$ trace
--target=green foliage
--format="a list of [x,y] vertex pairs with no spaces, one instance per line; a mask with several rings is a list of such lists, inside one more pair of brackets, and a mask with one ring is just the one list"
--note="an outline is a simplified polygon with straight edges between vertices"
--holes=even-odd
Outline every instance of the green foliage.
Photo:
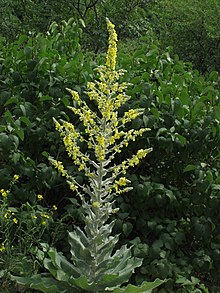
[[63,111],[70,102],[70,99],[64,90],[65,86],[72,87],[76,84],[83,87],[92,71],[92,65],[88,56],[86,65],[84,61],[84,56],[80,50],[79,42],[79,36],[81,32],[77,25],[71,19],[58,28],[55,22],[51,25],[51,29],[46,37],[40,35],[29,37],[25,35],[21,35],[17,41],[9,44],[3,39],[1,39],[0,64],[0,73],[1,77],[0,94],[1,113],[0,122],[0,146],[1,176],[0,183],[3,188],[9,174],[17,173],[22,175],[22,181],[20,189],[15,191],[15,197],[23,201],[39,193],[46,195],[45,187],[50,188],[55,187],[53,192],[59,194],[59,188],[56,189],[55,185],[60,183],[57,174],[52,168],[48,166],[47,157],[49,153],[56,156],[58,148],[61,154],[64,148],[59,144],[58,136],[53,130],[53,126],[51,120],[52,117],[64,117],[68,119],[71,114]]
[[160,49],[155,45],[147,45],[144,39],[132,56],[125,51],[120,53],[119,60],[126,70],[125,80],[134,84],[129,93],[133,98],[130,107],[140,106],[146,109],[142,119],[137,119],[132,126],[139,128],[143,126],[151,128],[138,143],[143,147],[149,142],[154,148],[147,161],[129,179],[133,181],[134,190],[128,198],[119,199],[120,213],[116,225],[116,232],[123,230],[124,239],[138,237],[134,251],[136,255],[146,256],[136,280],[143,280],[146,273],[150,273],[154,277],[170,278],[174,281],[165,285],[167,291],[159,290],[159,292],[177,292],[178,285],[174,285],[175,275],[184,272],[184,276],[188,279],[193,276],[200,278],[207,284],[218,281],[217,273],[219,264],[218,252],[220,247],[219,236],[219,186],[220,180],[219,167],[219,133],[220,127],[219,106],[219,75],[215,72],[211,72],[207,79],[191,69],[191,64],[187,65],[178,59],[172,60],[168,52],[160,53]]
[[[105,26],[105,18],[108,17],[115,23],[118,29],[118,34],[121,39],[137,37],[149,30],[149,25],[146,19],[146,11],[143,6],[143,1],[139,0],[127,1],[129,0],[123,0],[119,3],[112,0],[103,1],[97,0],[88,0],[68,1],[64,0],[42,1],[37,1],[29,0],[24,2],[23,0],[0,0],[0,14],[1,18],[0,23],[0,28],[1,34],[10,40],[14,40],[21,34],[27,34],[31,32],[35,34],[39,32],[46,33],[51,25],[54,21],[60,24],[64,21],[68,21],[71,16],[74,19],[76,23],[84,22],[86,26],[85,26],[82,43],[84,47],[89,50],[93,50],[97,52],[106,48],[106,40],[107,36]],[[123,17],[126,13],[126,18]]]
[[[29,0],[25,1],[21,0],[0,0],[0,17],[1,15],[0,26],[1,34],[11,41],[15,40],[19,35],[24,34],[28,34],[29,32],[33,32],[37,34],[38,32],[42,32],[46,33],[51,25],[54,21],[61,23],[62,20],[68,20],[71,16],[75,16],[72,2],[66,2],[65,0],[55,1],[52,3],[48,1],[37,1]],[[70,11],[72,12],[70,15]]]
[[148,34],[153,27],[161,43],[164,50],[168,46],[172,46],[175,53],[179,55],[181,59],[193,62],[194,66],[202,72],[214,70],[219,71],[219,26],[218,22],[219,16],[219,0],[192,1],[188,0],[160,0],[156,1],[132,0],[133,1],[123,0],[117,2],[110,0],[103,1],[99,0],[88,0],[68,1],[62,0],[44,1],[0,0],[0,28],[1,34],[10,40],[16,40],[20,34],[29,34],[29,32],[36,34],[39,32],[46,33],[51,25],[54,21],[60,24],[72,17],[76,23],[84,22],[85,24],[82,45],[87,50],[102,51],[106,46],[105,16],[109,18],[115,23],[121,40],[136,40],[141,36]]
[[[86,65],[78,42],[81,31],[71,18],[67,23],[63,22],[59,29],[54,22],[47,36],[38,35],[34,36],[21,35],[14,43],[7,43],[4,38],[0,39],[0,151],[1,166],[0,171],[0,187],[7,189],[10,179],[10,174],[20,174],[19,187],[14,186],[13,195],[8,198],[7,206],[3,204],[2,208],[13,207],[13,212],[17,215],[23,226],[18,226],[1,221],[2,235],[1,235],[2,243],[7,235],[7,251],[1,259],[1,268],[4,272],[2,277],[8,280],[8,271],[15,273],[25,271],[24,266],[31,275],[31,267],[39,270],[40,264],[36,266],[32,254],[32,246],[44,240],[52,243],[67,236],[65,225],[70,222],[69,213],[78,221],[80,209],[72,205],[71,214],[66,204],[67,213],[62,216],[63,224],[54,226],[52,220],[45,226],[41,226],[39,219],[34,221],[30,216],[35,208],[41,209],[42,214],[45,206],[59,205],[59,213],[64,206],[65,198],[63,193],[66,187],[55,170],[49,166],[47,157],[49,153],[58,157],[64,152],[64,148],[60,145],[58,137],[54,130],[51,120],[52,116],[69,118],[64,111],[70,99],[64,90],[66,86],[72,87],[76,84],[83,86],[93,68],[88,56]],[[43,194],[44,199],[38,207],[34,206],[37,194]],[[75,83],[67,80],[69,75]],[[3,284],[10,282],[4,280]],[[84,74],[78,75],[83,70]]]
[[[105,27],[105,18],[107,17],[116,25],[118,36],[120,40],[135,39],[146,33],[150,30],[150,26],[147,17],[147,12],[142,6],[143,1],[139,0],[134,0],[130,1],[126,0],[122,0],[119,2],[112,0],[108,0],[106,1],[97,1],[96,9],[88,9],[86,14],[83,18],[86,25],[84,37],[82,41],[83,46],[90,49],[92,48],[95,52],[99,52],[101,50],[106,47],[106,39],[107,37]],[[81,0],[81,4],[82,3],[87,1]],[[126,15],[126,18],[123,16]]]
[[[112,232],[116,234],[122,233],[119,240],[121,244],[133,245],[132,253],[135,257],[144,258],[144,262],[135,275],[136,284],[140,284],[149,276],[153,279],[158,277],[171,279],[157,292],[206,292],[205,286],[213,293],[219,293],[219,282],[218,269],[220,260],[219,211],[220,204],[219,195],[220,184],[219,165],[219,125],[220,121],[219,102],[219,76],[214,70],[204,77],[198,71],[192,70],[192,65],[183,63],[178,57],[171,58],[172,53],[161,49],[157,42],[150,36],[141,40],[121,44],[122,49],[119,55],[119,66],[128,70],[123,79],[133,84],[128,93],[133,98],[121,110],[138,107],[145,108],[144,115],[132,122],[132,127],[138,129],[142,126],[152,128],[138,142],[138,146],[152,145],[154,150],[146,160],[129,177],[135,190],[127,196],[116,199],[120,209]],[[84,128],[66,107],[70,104],[70,97],[63,88],[73,88],[84,94],[85,84],[97,75],[93,70],[95,66],[103,61],[103,56],[98,54],[95,58],[93,53],[82,53],[78,40],[81,32],[77,25],[73,25],[73,32],[70,31],[74,20],[62,24],[62,28],[52,23],[50,32],[47,36],[37,35],[30,36],[24,35],[20,36],[17,41],[9,44],[1,37],[0,42],[0,157],[1,167],[0,188],[7,188],[10,178],[9,174],[21,174],[20,187],[13,190],[13,197],[18,205],[34,198],[39,193],[43,194],[46,202],[59,205],[60,209],[58,217],[67,222],[70,232],[72,221],[78,226],[82,225],[82,208],[77,199],[69,193],[66,184],[47,162],[48,153],[60,160],[67,161],[64,150],[52,125],[51,118],[73,120],[79,130]],[[64,243],[67,227],[61,231],[57,246],[68,257],[68,248]],[[78,182],[85,182],[82,173],[73,168],[67,169],[75,174]],[[137,144],[133,144],[126,150],[126,154],[135,152]],[[126,156],[123,151],[116,157],[116,162]],[[218,38],[214,30],[209,32],[209,38]],[[207,46],[214,43],[205,38]],[[216,58],[217,54],[212,53],[209,59]],[[67,203],[66,198],[71,199],[71,204]],[[190,58],[199,56],[189,54]],[[182,37],[182,31],[177,37]],[[48,240],[50,233],[48,229]]]
[[[72,255],[72,259],[76,265],[74,265],[65,258],[62,253],[58,253],[55,248],[51,248],[46,244],[42,244],[43,250],[44,251],[38,250],[39,258],[43,260],[45,268],[47,268],[50,274],[39,275],[35,275],[31,277],[10,277],[20,284],[46,293],[55,292],[77,292],[106,292],[121,293],[123,292],[128,293],[132,292],[143,293],[151,293],[153,289],[165,282],[158,279],[153,282],[143,282],[142,285],[137,287],[132,285],[116,289],[111,290],[111,288],[105,289],[107,283],[112,287],[118,285],[117,279],[120,279],[120,283],[123,283],[123,275],[130,274],[130,269],[123,268],[120,275],[112,274],[106,275],[102,275],[102,280],[99,280],[97,284],[93,284],[89,283],[85,275],[80,275],[80,271],[82,267],[82,262],[86,261],[85,248],[82,252],[83,261],[79,262],[75,261],[76,252],[75,248],[79,249],[79,245],[83,244],[77,243],[77,247],[75,246],[76,242],[71,240],[73,239],[71,233],[70,234],[69,241],[73,248],[71,251]],[[89,266],[86,262],[84,265],[84,270],[88,270]],[[87,252],[87,261],[89,261],[89,250]],[[121,256],[126,261],[127,254]],[[81,239],[77,237],[76,239]]]
[[17,181],[19,176],[16,174],[10,183],[9,189],[5,190],[1,188],[0,193],[0,259],[0,276],[1,288],[6,293],[9,286],[15,290],[15,289],[9,277],[9,273],[15,273],[13,274],[21,273],[25,276],[32,274],[40,268],[41,264],[33,259],[32,254],[35,246],[39,244],[40,239],[43,239],[46,231],[53,221],[53,213],[54,209],[45,208],[40,204],[40,200],[42,200],[42,196],[40,195],[34,200],[21,204],[17,203],[13,197],[13,192],[19,183]]
[[219,46],[220,42],[219,27],[219,18],[220,4],[218,0],[206,0],[202,1],[198,0],[194,1],[187,0],[160,0],[153,3],[151,10],[151,23],[157,32],[159,38],[163,47],[172,46],[175,53],[179,55],[181,59],[192,62],[197,69],[204,73],[204,72],[214,70],[220,71],[220,63]]

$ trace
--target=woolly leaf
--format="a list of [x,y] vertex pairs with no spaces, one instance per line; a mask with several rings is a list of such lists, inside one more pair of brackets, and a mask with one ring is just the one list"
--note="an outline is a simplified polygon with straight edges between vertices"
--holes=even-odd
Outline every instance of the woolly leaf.
[[21,277],[11,276],[11,279],[24,286],[28,286],[30,288],[40,291],[40,292],[49,293],[53,292],[54,293],[69,293],[73,291],[73,289],[74,289],[74,293],[79,293],[80,291],[72,287],[72,288],[69,286],[67,282],[63,283],[65,282],[58,281],[50,277],[42,277],[42,275],[36,275],[28,278],[24,277]]
[[140,286],[128,285],[128,286],[113,290],[112,293],[151,293],[153,289],[154,289],[162,284],[168,280],[163,280],[157,279],[153,282],[146,282],[148,281],[143,282]]

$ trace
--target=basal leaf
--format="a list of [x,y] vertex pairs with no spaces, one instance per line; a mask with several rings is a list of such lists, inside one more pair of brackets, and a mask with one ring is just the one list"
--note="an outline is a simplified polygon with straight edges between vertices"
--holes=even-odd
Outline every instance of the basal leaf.
[[119,288],[113,290],[112,293],[151,293],[153,289],[159,286],[167,281],[168,280],[163,280],[157,279],[153,282],[146,282],[148,281],[143,282],[140,286],[129,285],[125,287]]
[[[71,287],[66,283],[61,282],[54,279],[50,277],[42,277],[42,275],[36,275],[29,278],[23,277],[11,276],[11,279],[24,286],[26,286],[32,289],[39,290],[40,292],[49,293],[64,293],[71,292]],[[73,289],[76,291],[73,291],[77,293],[80,291]]]

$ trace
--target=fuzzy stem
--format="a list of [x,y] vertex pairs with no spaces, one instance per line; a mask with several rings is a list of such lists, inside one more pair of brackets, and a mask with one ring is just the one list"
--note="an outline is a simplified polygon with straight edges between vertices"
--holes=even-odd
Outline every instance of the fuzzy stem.
[[[97,168],[98,182],[98,186],[96,192],[93,193],[96,195],[95,201],[101,204],[102,200],[102,191],[104,186],[103,179],[104,169],[103,165],[104,165],[102,160],[99,160],[97,163],[98,167]],[[96,281],[97,258],[99,252],[97,248],[97,244],[96,239],[95,239],[93,243],[93,249],[94,259],[91,272],[91,281],[94,282]],[[98,235],[100,234],[100,229],[101,225],[103,225],[102,221],[100,219],[100,210],[99,208],[95,208],[94,211],[96,219],[95,220],[94,226],[95,230],[94,234],[95,238],[97,237],[99,239]],[[104,119],[100,126],[100,129],[102,129],[102,133],[104,134],[106,129],[106,119]]]

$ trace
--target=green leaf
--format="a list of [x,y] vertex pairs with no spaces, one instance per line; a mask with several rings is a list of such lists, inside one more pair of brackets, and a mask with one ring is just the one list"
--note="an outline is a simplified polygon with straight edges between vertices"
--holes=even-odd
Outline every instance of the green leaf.
[[163,247],[164,244],[162,240],[160,239],[156,240],[155,240],[152,246],[158,253],[160,249],[162,247]]
[[185,137],[177,133],[175,133],[175,138],[179,140],[178,141],[183,145],[186,145],[187,141]]
[[27,59],[28,58],[31,56],[32,49],[31,48],[27,46],[27,47],[24,48],[24,53]]
[[[50,258],[50,260],[53,265],[53,267],[50,265],[48,259],[45,259],[45,267],[47,267],[50,271],[50,269],[52,270],[56,269],[58,273],[58,271],[62,271],[69,276],[77,277],[79,276],[78,269],[76,268],[63,256],[61,252],[57,252],[55,248],[50,247],[48,251],[47,244],[42,243],[41,245],[43,246]],[[60,275],[60,272],[59,273]]]
[[24,116],[22,116],[21,118],[20,116],[20,121],[21,121],[27,125],[29,127],[33,126],[32,125],[31,121],[29,120],[30,119]]
[[214,116],[220,123],[220,107],[219,106],[215,106],[214,109]]
[[42,65],[48,58],[49,57],[45,57],[41,58],[38,64],[38,67],[42,66]]
[[6,126],[4,126],[0,125],[0,132],[4,132],[6,130]]
[[197,167],[196,165],[192,165],[191,164],[187,165],[184,169],[183,172],[187,172],[195,170]]
[[97,285],[93,283],[94,284],[89,284],[87,278],[84,276],[82,276],[80,277],[76,279],[75,279],[71,277],[70,278],[69,282],[74,285],[78,287],[86,290],[88,289],[89,291],[96,288]]
[[68,98],[64,96],[61,100],[63,104],[67,107],[70,105],[70,102]]
[[160,116],[160,113],[157,108],[152,108],[151,111],[157,120],[159,120]]
[[52,97],[48,95],[44,95],[42,96],[41,96],[39,100],[42,102],[47,101],[51,101],[52,99]]
[[131,233],[133,229],[133,225],[129,222],[125,223],[123,223],[123,228],[122,226],[123,232],[125,235],[126,236],[127,236]]
[[200,102],[197,102],[192,110],[192,118],[197,118],[197,114],[200,113],[201,113],[202,109],[206,108],[205,107],[205,104],[204,103],[199,101]]
[[[49,293],[63,293],[70,292],[71,287],[66,283],[61,282],[54,279],[50,277],[43,277],[40,275],[36,275],[34,276],[29,278],[27,277],[21,277],[11,276],[11,279],[24,286],[27,286],[32,289],[39,290],[40,292]],[[75,290],[74,292],[78,293],[79,291],[76,289],[74,289]],[[73,288],[72,287],[72,290],[73,292]]]
[[18,99],[14,97],[11,98],[6,101],[4,105],[6,106],[14,103],[17,104],[18,103]]
[[40,154],[42,154],[42,156],[46,157],[48,159],[49,157],[49,153],[45,151],[44,151]]
[[[104,276],[108,275],[112,275],[112,279],[106,286],[113,288],[117,287],[127,282],[132,274],[135,268],[140,267],[142,264],[142,259],[136,258],[131,258],[131,254],[130,247],[128,250],[126,246],[122,246],[112,257],[111,260],[106,268],[102,265],[102,270],[99,271],[103,275],[100,281],[101,281],[101,283],[105,282],[103,280]],[[113,275],[115,275],[114,279]]]
[[21,35],[18,40],[17,42],[19,46],[24,43],[24,42],[28,40],[28,36],[26,35]]
[[164,280],[157,279],[153,282],[146,282],[148,281],[143,282],[140,286],[136,286],[129,284],[129,285],[125,287],[119,288],[113,290],[112,293],[151,293],[153,289],[168,281],[166,279]]
[[144,114],[143,119],[144,127],[147,127],[148,125],[149,118],[145,115]]
[[156,136],[158,136],[162,134],[163,133],[167,133],[168,132],[167,128],[161,127],[163,128],[160,128],[157,132]]
[[26,110],[24,106],[25,105],[20,105],[20,108],[24,116],[26,116]]
[[23,129],[19,128],[15,128],[14,131],[14,133],[18,135],[18,136],[23,142],[24,138],[24,133]]

